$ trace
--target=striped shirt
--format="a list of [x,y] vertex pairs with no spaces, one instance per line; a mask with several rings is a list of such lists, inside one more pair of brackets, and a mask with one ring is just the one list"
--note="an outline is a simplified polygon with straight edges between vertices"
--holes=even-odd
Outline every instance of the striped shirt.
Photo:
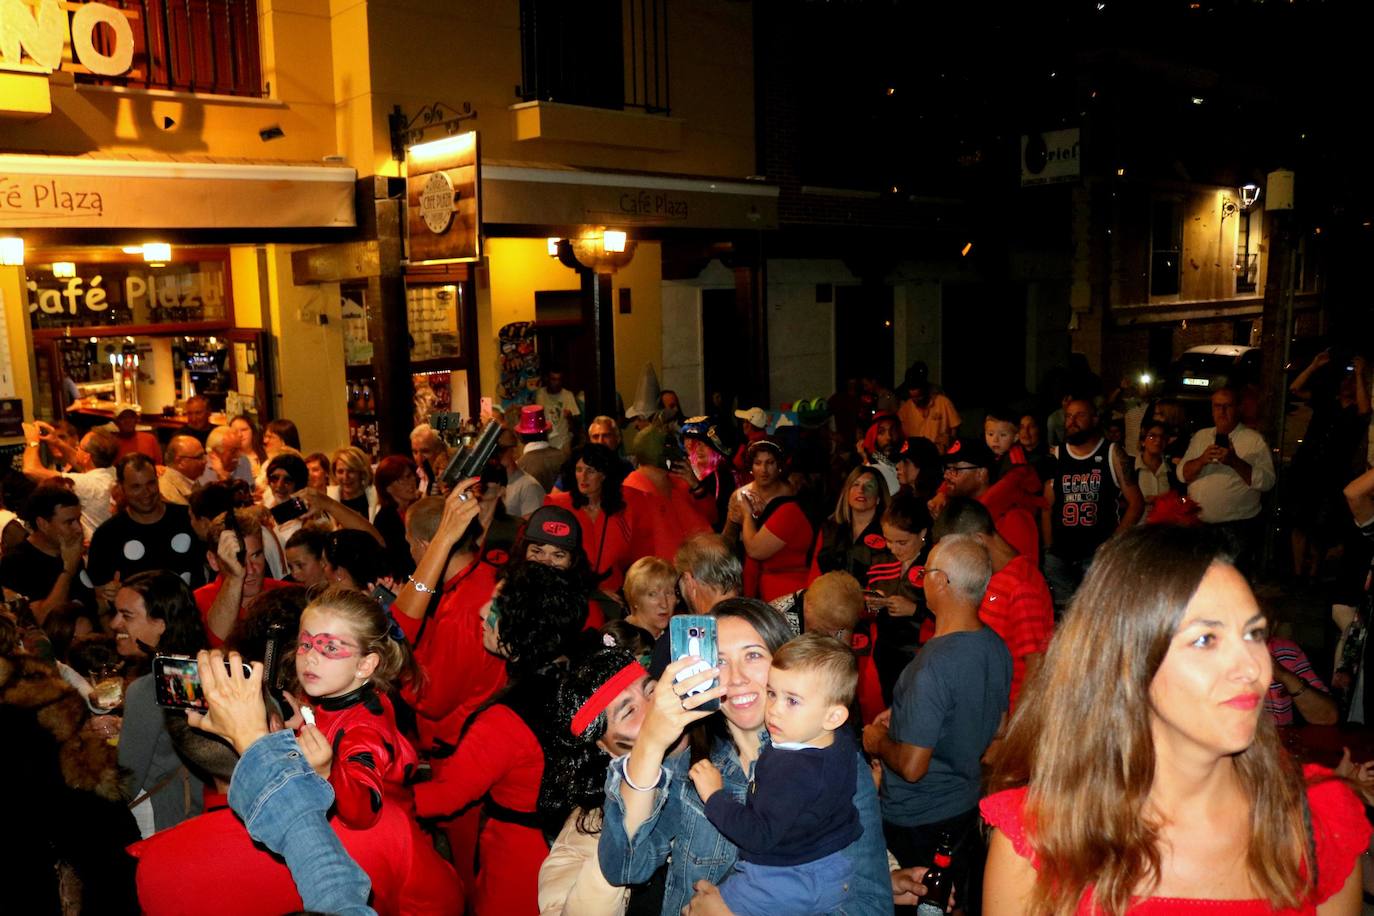
[[[1324,693],[1329,691],[1313,670],[1305,653],[1294,641],[1282,638],[1271,638],[1267,643],[1271,656],[1276,663],[1302,679],[1309,689],[1315,689]],[[1266,708],[1273,716],[1278,726],[1289,726],[1294,724],[1294,699],[1276,677],[1270,686],[1266,700]]]

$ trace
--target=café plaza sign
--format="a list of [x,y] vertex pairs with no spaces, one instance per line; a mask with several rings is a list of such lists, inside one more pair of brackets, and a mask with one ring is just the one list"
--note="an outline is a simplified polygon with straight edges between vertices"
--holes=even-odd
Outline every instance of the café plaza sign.
[[[134,51],[134,36],[128,19],[120,10],[99,2],[89,2],[76,6],[69,16],[67,10],[71,5],[55,0],[0,0],[0,71],[51,73],[62,68],[64,48],[70,41],[74,61],[89,72],[103,76],[120,76],[131,69]],[[96,49],[95,38],[98,27],[105,25],[103,50]]]

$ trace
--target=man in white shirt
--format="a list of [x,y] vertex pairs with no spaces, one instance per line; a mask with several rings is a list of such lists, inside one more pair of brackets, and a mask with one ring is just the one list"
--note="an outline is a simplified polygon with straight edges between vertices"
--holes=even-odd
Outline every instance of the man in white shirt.
[[545,409],[545,414],[552,428],[549,434],[549,442],[553,448],[566,451],[570,448],[574,438],[574,425],[580,423],[580,413],[576,399],[571,392],[563,388],[563,380],[561,371],[551,369],[545,373],[545,386],[536,391],[535,403]]
[[519,443],[514,433],[509,430],[503,430],[499,438],[495,457],[508,476],[504,490],[503,503],[507,513],[513,517],[525,519],[545,502],[546,492],[538,480],[521,470],[517,463]]
[[1270,449],[1261,434],[1240,424],[1238,398],[1234,389],[1220,388],[1212,395],[1212,415],[1216,426],[1199,430],[1193,437],[1180,465],[1180,475],[1188,487],[1188,496],[1201,507],[1200,520],[1223,529],[1237,551],[1237,565],[1244,571],[1259,536],[1262,494],[1273,487],[1276,480]]
[[244,480],[251,488],[254,483],[250,460],[242,453],[241,440],[237,431],[227,426],[214,427],[205,440],[205,449],[207,453],[207,467],[197,482],[203,484],[232,479]]
[[[72,452],[58,437],[53,427],[40,421],[34,424],[25,423],[26,445],[22,463],[24,473],[37,482],[53,477],[63,477],[72,481],[73,490],[81,502],[81,523],[85,540],[89,541],[96,527],[109,518],[112,510],[111,496],[115,481],[114,464],[119,444],[112,433],[102,429],[91,430],[81,440],[79,450]],[[42,465],[38,452],[39,442],[47,443],[55,455],[66,452],[61,456],[75,467],[85,469],[68,472],[59,472]]]

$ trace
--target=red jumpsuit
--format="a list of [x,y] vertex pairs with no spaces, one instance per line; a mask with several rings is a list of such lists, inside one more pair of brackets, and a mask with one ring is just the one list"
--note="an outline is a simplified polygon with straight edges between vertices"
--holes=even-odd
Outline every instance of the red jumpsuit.
[[479,800],[490,799],[480,832],[480,862],[473,910],[479,916],[533,916],[538,913],[538,871],[549,850],[542,831],[493,812],[494,806],[515,813],[534,814],[544,767],[543,751],[535,735],[513,709],[499,704],[489,707],[476,716],[452,757],[432,781],[415,786],[416,812],[425,817],[445,817]]
[[[316,723],[335,750],[329,779],[336,793],[336,810],[330,821],[350,855],[368,873],[373,885],[373,907],[381,914],[462,914],[463,906],[461,884],[414,821],[410,793],[402,781],[417,760],[412,745],[398,732],[390,702],[367,686],[344,697],[317,701]],[[136,877],[140,902],[145,914],[230,914],[298,911],[303,906],[289,871],[280,859],[254,845],[243,824],[226,808],[196,818],[133,845],[128,850],[140,860]]]

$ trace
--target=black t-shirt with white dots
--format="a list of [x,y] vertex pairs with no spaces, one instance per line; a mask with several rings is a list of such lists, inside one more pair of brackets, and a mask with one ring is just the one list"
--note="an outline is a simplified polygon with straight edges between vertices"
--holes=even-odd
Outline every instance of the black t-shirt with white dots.
[[87,571],[94,586],[98,587],[110,581],[118,571],[122,582],[140,571],[164,569],[177,573],[193,589],[206,583],[206,549],[192,529],[188,508],[178,505],[165,503],[165,513],[159,521],[149,524],[138,523],[124,513],[117,514],[99,526],[93,534],[87,555]]

